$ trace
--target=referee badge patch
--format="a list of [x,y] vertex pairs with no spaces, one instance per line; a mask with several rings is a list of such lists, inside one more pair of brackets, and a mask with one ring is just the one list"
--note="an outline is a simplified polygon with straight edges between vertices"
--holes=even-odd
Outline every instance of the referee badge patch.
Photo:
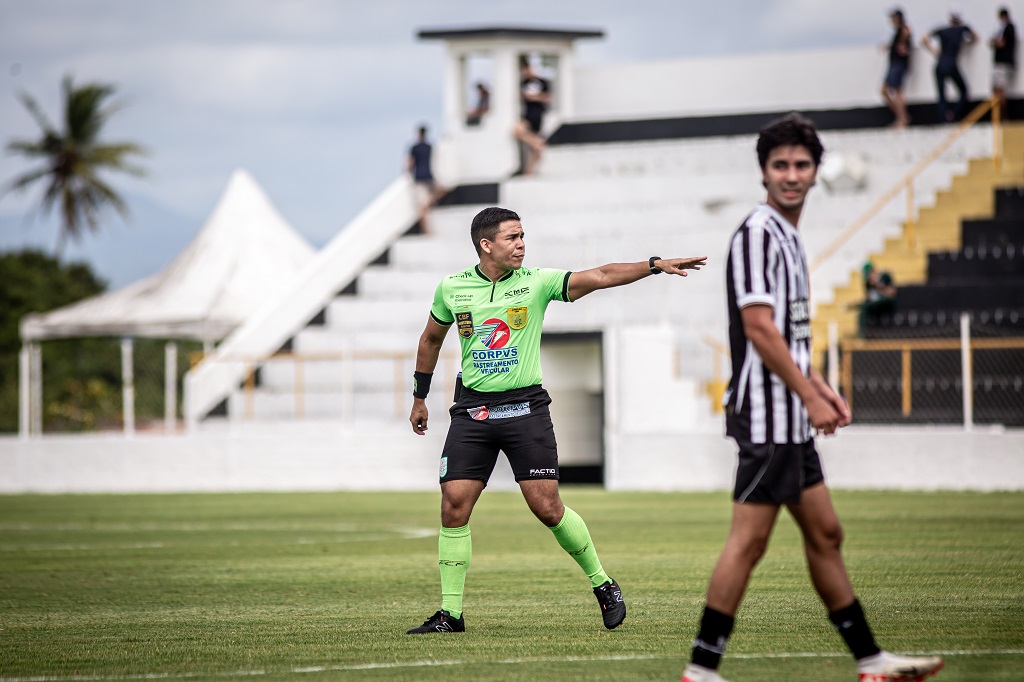
[[464,338],[472,338],[474,330],[472,317],[472,313],[467,311],[468,312],[457,312],[455,316],[459,335]]
[[528,307],[524,306],[519,307],[512,307],[507,309],[509,328],[516,330],[524,329],[528,323]]

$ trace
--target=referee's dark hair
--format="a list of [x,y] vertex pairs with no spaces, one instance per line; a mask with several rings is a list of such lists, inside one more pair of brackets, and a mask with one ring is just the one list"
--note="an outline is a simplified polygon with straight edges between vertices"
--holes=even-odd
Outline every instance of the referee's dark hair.
[[494,240],[502,222],[512,220],[519,221],[521,220],[518,214],[508,209],[497,207],[490,207],[482,210],[475,216],[471,224],[471,238],[478,257],[481,253],[480,239]]
[[761,169],[764,170],[771,151],[780,146],[798,145],[804,147],[809,151],[815,166],[820,166],[824,150],[823,146],[812,121],[794,112],[784,117],[771,122],[761,129],[756,148]]

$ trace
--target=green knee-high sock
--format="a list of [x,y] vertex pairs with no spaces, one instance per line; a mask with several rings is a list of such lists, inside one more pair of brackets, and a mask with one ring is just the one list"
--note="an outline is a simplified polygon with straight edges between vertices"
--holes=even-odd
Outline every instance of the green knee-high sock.
[[463,596],[465,581],[472,554],[470,529],[468,524],[457,528],[440,527],[438,550],[442,595],[442,609],[447,611],[456,618],[461,617],[463,606]]
[[596,587],[610,580],[602,566],[590,536],[588,528],[582,518],[570,508],[565,507],[564,515],[558,525],[550,528],[559,544],[579,565],[591,580],[592,587]]

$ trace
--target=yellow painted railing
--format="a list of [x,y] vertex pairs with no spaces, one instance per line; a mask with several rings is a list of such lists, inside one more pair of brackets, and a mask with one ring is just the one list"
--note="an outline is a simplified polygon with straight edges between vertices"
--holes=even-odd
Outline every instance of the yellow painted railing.
[[845,243],[876,216],[879,212],[902,192],[906,191],[906,228],[904,232],[907,246],[913,248],[916,242],[916,215],[914,193],[914,184],[919,175],[941,156],[948,148],[987,113],[992,110],[993,138],[993,162],[997,170],[1002,167],[1002,139],[1001,120],[998,100],[994,98],[982,102],[963,119],[951,133],[922,159],[899,181],[877,199],[867,210],[840,233],[834,240],[815,256],[810,265],[812,272],[822,265]]
[[[1002,168],[1002,125],[999,99],[993,98],[982,102],[964,118],[952,132],[909,171],[904,177],[885,192],[860,216],[848,226],[812,260],[809,267],[812,272],[823,264],[845,243],[876,216],[879,212],[902,192],[906,191],[906,228],[905,235],[907,246],[912,247],[916,240],[916,210],[914,194],[914,184],[919,175],[941,156],[948,148],[987,113],[992,111],[993,143],[993,164],[997,170]],[[713,355],[716,361],[715,377],[709,386],[709,393],[713,393],[722,382],[718,374],[717,361],[721,355],[728,359],[729,353],[727,346],[705,333],[701,340],[713,349]]]

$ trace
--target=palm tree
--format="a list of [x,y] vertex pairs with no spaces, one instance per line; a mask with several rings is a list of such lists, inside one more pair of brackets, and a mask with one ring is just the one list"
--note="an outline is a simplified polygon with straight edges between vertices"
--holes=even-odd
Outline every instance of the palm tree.
[[9,182],[3,193],[23,189],[39,181],[45,182],[46,188],[39,206],[40,213],[47,214],[59,203],[62,223],[55,250],[60,255],[67,239],[80,239],[84,227],[96,231],[100,211],[110,205],[126,218],[128,214],[124,201],[112,188],[97,176],[98,172],[105,169],[120,171],[139,176],[145,175],[144,169],[130,164],[125,158],[131,154],[144,155],[144,149],[133,143],[102,143],[97,139],[105,123],[120,107],[114,103],[103,108],[103,102],[115,92],[113,86],[96,83],[76,87],[69,74],[63,80],[65,130],[61,133],[52,125],[33,98],[23,93],[19,97],[42,131],[42,136],[35,140],[12,140],[7,147],[8,151],[43,161],[43,166],[19,176]]

